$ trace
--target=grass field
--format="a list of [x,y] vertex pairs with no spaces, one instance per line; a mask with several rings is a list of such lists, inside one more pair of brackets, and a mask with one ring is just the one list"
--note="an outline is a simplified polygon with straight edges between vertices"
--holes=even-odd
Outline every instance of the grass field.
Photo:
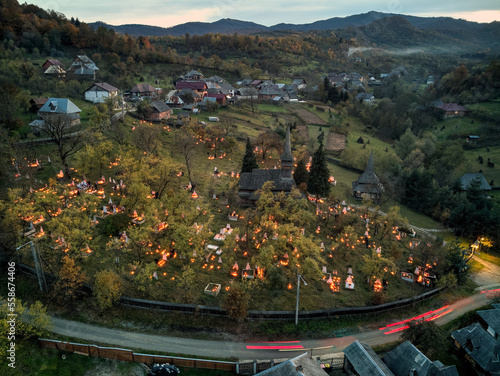
[[[478,135],[482,127],[482,123],[478,121],[474,121],[467,117],[458,117],[456,118],[449,118],[438,122],[436,126],[438,128],[434,132],[440,142],[446,140],[453,136],[462,135],[464,140],[469,134]],[[443,131],[441,129],[444,127]]]
[[265,103],[260,103],[256,105],[258,111],[263,112],[269,112],[274,113],[278,112],[283,113],[287,113],[289,112],[285,107],[277,105]]

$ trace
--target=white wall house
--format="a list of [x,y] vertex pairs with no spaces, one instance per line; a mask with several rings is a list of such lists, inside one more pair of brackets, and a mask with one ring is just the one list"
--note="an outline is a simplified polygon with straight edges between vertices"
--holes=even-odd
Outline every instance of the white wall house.
[[94,83],[85,93],[85,100],[94,103],[104,103],[106,99],[113,96],[117,96],[119,92],[119,89],[107,83]]

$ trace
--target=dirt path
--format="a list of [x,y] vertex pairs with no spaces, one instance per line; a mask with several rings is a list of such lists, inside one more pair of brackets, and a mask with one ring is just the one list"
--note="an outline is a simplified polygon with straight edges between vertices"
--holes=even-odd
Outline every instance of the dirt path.
[[493,286],[500,285],[500,266],[494,264],[490,262],[484,260],[476,256],[472,256],[474,260],[484,265],[484,268],[477,272],[473,275],[473,279],[478,285],[482,287],[489,286]]

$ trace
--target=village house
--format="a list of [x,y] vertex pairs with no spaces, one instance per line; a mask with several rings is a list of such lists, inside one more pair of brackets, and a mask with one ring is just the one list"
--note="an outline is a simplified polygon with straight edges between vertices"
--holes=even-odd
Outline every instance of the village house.
[[239,186],[239,190],[238,194],[242,201],[242,205],[247,206],[255,204],[259,197],[257,191],[262,188],[263,184],[269,181],[273,182],[272,192],[277,193],[282,192],[289,194],[296,185],[292,175],[292,169],[294,164],[294,160],[291,149],[290,127],[287,127],[286,136],[283,154],[281,156],[281,168],[269,169],[255,169],[251,172],[245,172],[240,175]]
[[293,80],[292,85],[293,85],[299,90],[301,90],[305,88],[306,86],[306,82],[305,80],[301,78],[298,78]]
[[401,344],[383,356],[383,361],[395,376],[407,376],[411,375],[426,376],[458,376],[458,372],[455,365],[450,366],[446,366],[438,360],[434,361],[429,360],[426,356],[409,341],[406,341]]
[[374,171],[374,161],[373,152],[372,152],[368,161],[366,169],[360,176],[357,181],[352,182],[353,195],[355,199],[362,200],[372,200],[379,201],[381,196],[384,191],[384,188]]
[[134,99],[143,98],[155,98],[159,95],[155,87],[149,84],[138,84],[132,88],[129,92],[130,93],[130,97]]
[[95,83],[88,89],[84,93],[86,102],[87,100],[95,104],[98,103],[103,103],[109,98],[114,97],[119,95],[119,89],[107,83]]
[[184,101],[180,97],[178,94],[177,90],[171,90],[167,95],[165,101],[165,102],[169,107],[174,108],[179,108],[183,106],[184,105]]
[[255,376],[326,376],[329,374],[323,370],[319,364],[308,355],[307,351],[306,353],[285,361],[279,364],[259,373],[255,374]]
[[214,98],[219,105],[224,106],[226,105],[226,99],[227,99],[226,95],[218,93],[208,93],[206,98],[204,99],[210,98]]
[[40,109],[38,112],[38,119],[30,124],[33,133],[39,134],[43,126],[47,123],[61,119],[68,122],[68,126],[75,126],[80,124],[80,114],[81,110],[72,102],[68,99],[62,98],[48,98],[45,104]]
[[66,76],[66,71],[59,65],[51,65],[44,71],[44,75],[48,77],[51,77],[62,78]]
[[480,323],[475,323],[464,328],[453,331],[451,335],[456,347],[465,353],[466,360],[469,361],[479,374],[484,375],[500,375],[500,344],[498,334],[500,327],[500,304],[493,304],[494,309],[478,312],[481,318],[486,323],[487,331],[482,327]]
[[46,97],[37,97],[39,98],[34,98],[30,99],[29,104],[30,102],[30,112],[34,113],[38,113],[38,112],[43,106],[47,101],[49,99]]
[[71,65],[67,71],[72,74],[75,78],[80,79],[86,79],[95,80],[99,69],[96,65],[90,58],[85,55],[78,55],[73,61]]
[[378,356],[370,346],[357,340],[344,349],[344,366],[343,368],[346,373],[351,376],[395,376],[383,361]]
[[444,118],[455,117],[463,117],[467,114],[466,113],[468,110],[464,107],[456,103],[444,103],[441,101],[435,101],[433,104],[434,107],[442,112],[442,117]]
[[258,90],[252,87],[241,87],[243,88],[239,88],[236,92],[236,97],[240,100],[254,99],[258,99]]
[[191,70],[182,77],[187,80],[203,80],[204,75],[200,72],[195,70]]
[[483,322],[487,332],[495,339],[500,342],[500,304],[491,304],[495,309],[487,310],[483,310],[476,312],[481,318]]
[[208,90],[207,84],[203,81],[177,81],[174,87],[178,90],[189,89],[193,91],[199,96],[201,101],[207,94],[207,90]]
[[51,66],[57,66],[62,67],[62,64],[59,60],[55,59],[48,59],[43,63],[42,68],[44,73],[45,73],[47,69]]
[[460,185],[461,189],[465,191],[471,187],[472,182],[476,180],[479,181],[480,185],[479,184],[479,189],[486,193],[492,190],[491,186],[488,183],[486,179],[482,173],[466,173],[460,177]]
[[258,93],[258,99],[267,100],[271,100],[276,97],[287,98],[288,96],[284,91],[280,89],[275,85],[271,86],[261,87],[261,88]]
[[375,102],[375,96],[371,93],[358,93],[356,97],[357,100],[362,103],[365,104],[373,105]]
[[152,121],[160,121],[165,119],[169,119],[173,111],[170,108],[165,102],[161,101],[153,101],[150,105],[150,111],[146,118],[147,120]]
[[178,90],[176,95],[181,98],[183,100],[185,104],[193,103],[197,103],[201,101],[202,99],[200,95],[196,92],[194,90],[187,88],[183,88],[185,89]]

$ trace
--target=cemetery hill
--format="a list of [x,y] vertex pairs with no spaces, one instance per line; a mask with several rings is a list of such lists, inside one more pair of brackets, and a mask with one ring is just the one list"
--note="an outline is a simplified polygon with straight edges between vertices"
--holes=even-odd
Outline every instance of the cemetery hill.
[[[101,313],[117,304],[121,296],[158,301],[223,307],[233,318],[245,318],[247,310],[294,310],[298,274],[308,281],[300,301],[302,310],[375,305],[419,295],[436,287],[467,284],[467,262],[475,249],[494,250],[498,248],[498,194],[500,151],[498,144],[500,72],[497,51],[485,49],[468,55],[446,51],[433,55],[428,46],[453,41],[447,35],[422,31],[414,42],[427,47],[416,55],[390,54],[384,48],[402,48],[399,38],[387,39],[393,45],[364,51],[361,25],[356,39],[351,30],[289,32],[264,32],[254,35],[222,34],[134,37],[101,26],[93,28],[83,22],[27,4],[10,1],[2,3],[1,86],[0,116],[1,184],[0,219],[2,252],[17,263],[43,269],[46,283],[42,289],[47,305],[70,308],[73,303],[88,301]],[[388,31],[396,24],[405,35],[416,30],[409,22],[390,18],[376,21]],[[29,247],[17,248],[31,241],[36,252]],[[374,33],[369,43],[381,42]]]

